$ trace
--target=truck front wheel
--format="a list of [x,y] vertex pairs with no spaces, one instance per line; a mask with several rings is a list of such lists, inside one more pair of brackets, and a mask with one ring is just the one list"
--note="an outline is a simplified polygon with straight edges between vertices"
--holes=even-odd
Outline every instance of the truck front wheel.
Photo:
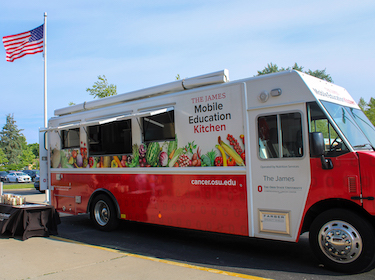
[[117,228],[119,221],[116,214],[116,209],[114,203],[107,195],[101,194],[93,199],[90,215],[91,219],[94,223],[95,227],[103,231],[111,231]]
[[313,222],[310,229],[309,238],[311,248],[315,254],[325,266],[333,270],[350,273],[357,273],[363,271],[372,266],[375,260],[375,231],[372,225],[366,220],[360,216],[354,213],[344,209],[331,209],[320,214]]

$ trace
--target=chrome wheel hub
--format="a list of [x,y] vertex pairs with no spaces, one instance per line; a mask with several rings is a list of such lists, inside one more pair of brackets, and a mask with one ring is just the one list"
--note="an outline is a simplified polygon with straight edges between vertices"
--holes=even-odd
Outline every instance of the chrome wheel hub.
[[357,259],[360,255],[363,248],[362,239],[358,232],[354,227],[347,223],[343,221],[335,220],[327,223],[323,226],[319,232],[319,245],[323,253],[330,259],[338,263],[348,263],[352,262]]
[[102,200],[101,200],[97,202],[94,209],[94,213],[95,219],[99,225],[104,226],[108,223],[110,216],[109,208],[106,202]]

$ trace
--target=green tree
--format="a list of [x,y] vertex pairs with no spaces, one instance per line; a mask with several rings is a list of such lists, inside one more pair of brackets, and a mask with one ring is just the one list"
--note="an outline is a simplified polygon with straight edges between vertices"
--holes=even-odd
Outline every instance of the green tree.
[[28,149],[32,152],[33,156],[31,164],[32,164],[33,169],[39,169],[39,143],[32,143],[34,144],[29,144],[27,145]]
[[21,134],[22,129],[18,129],[16,122],[13,115],[9,114],[6,118],[6,123],[0,133],[0,164],[4,168],[8,170],[17,170],[22,169],[30,165],[35,164],[36,159],[39,155],[39,144],[36,143],[28,145],[26,139],[22,133]]
[[279,68],[276,64],[270,63],[262,70],[260,71],[256,71],[258,72],[257,76],[284,71],[293,69],[302,72],[304,72],[308,74],[327,81],[329,82],[333,82],[332,77],[328,74],[326,73],[326,69],[322,70],[317,70],[313,71],[310,69],[307,71],[303,71],[304,67],[300,66],[296,63],[291,67],[284,68],[284,67]]
[[313,71],[309,69],[309,70],[304,73],[306,73],[310,75],[333,83],[332,77],[328,74],[326,73],[326,69],[322,70],[317,70]]
[[97,80],[92,87],[93,88],[87,88],[86,91],[90,93],[89,94],[94,96],[94,98],[99,97],[97,98],[102,98],[110,96],[117,95],[117,86],[112,84],[109,84],[108,86],[108,82],[105,76],[106,75],[100,76],[99,74],[98,78],[98,82]]
[[361,109],[363,111],[367,110],[368,108],[367,102],[364,100],[365,99],[361,97],[358,103],[358,105]]
[[26,139],[23,135],[21,138],[22,150],[22,154],[20,155],[20,159],[19,168],[16,169],[21,169],[33,164],[36,157],[31,147],[27,144]]
[[35,156],[35,158],[39,158],[39,143],[32,143],[34,144],[30,144],[26,145],[31,149],[32,152]]
[[267,65],[263,70],[259,71],[258,72],[257,70],[258,74],[257,76],[273,73],[284,71],[287,69],[283,68],[279,68],[276,64],[273,64],[272,62],[268,64]]
[[6,118],[6,123],[0,133],[0,147],[3,151],[6,158],[8,160],[7,165],[12,166],[16,166],[20,164],[20,158],[22,154],[22,148],[24,137],[21,132],[22,130],[17,128],[16,122],[13,115],[9,114]]
[[0,149],[0,168],[4,166],[8,161],[8,160],[5,155],[2,149]]
[[375,124],[375,98],[370,98],[370,100],[368,103],[361,97],[359,102],[358,104],[361,109],[372,123],[374,126]]
[[25,168],[34,164],[35,159],[35,155],[33,153],[30,148],[26,148],[28,149],[23,150],[22,154],[20,158],[20,168],[17,169],[20,169]]

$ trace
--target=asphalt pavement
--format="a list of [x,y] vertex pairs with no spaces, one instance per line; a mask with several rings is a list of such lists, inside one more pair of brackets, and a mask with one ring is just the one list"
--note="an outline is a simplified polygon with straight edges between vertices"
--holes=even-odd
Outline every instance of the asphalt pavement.
[[[6,236],[0,236],[0,279],[102,279],[148,279],[159,280],[177,279],[182,280],[189,279],[213,279],[217,280],[234,279],[249,279],[260,280],[265,278],[241,274],[166,260],[139,255],[99,246],[95,246],[62,238],[57,235],[46,238],[40,237],[34,237],[24,241],[18,238],[13,238]],[[3,192],[24,195],[27,202],[45,204],[45,194],[39,194],[25,195],[26,190],[12,190]]]

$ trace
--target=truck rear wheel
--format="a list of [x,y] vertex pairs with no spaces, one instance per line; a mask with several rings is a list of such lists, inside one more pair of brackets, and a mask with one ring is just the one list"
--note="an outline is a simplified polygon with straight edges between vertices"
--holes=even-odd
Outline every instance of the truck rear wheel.
[[310,229],[309,239],[312,250],[325,266],[336,271],[351,273],[357,273],[365,270],[373,265],[375,258],[375,231],[372,225],[366,220],[360,216],[354,213],[344,209],[331,209],[320,214],[313,222]]
[[117,228],[119,221],[117,217],[116,209],[114,203],[107,195],[101,194],[93,199],[90,215],[91,219],[94,223],[95,227],[103,231],[111,231]]

